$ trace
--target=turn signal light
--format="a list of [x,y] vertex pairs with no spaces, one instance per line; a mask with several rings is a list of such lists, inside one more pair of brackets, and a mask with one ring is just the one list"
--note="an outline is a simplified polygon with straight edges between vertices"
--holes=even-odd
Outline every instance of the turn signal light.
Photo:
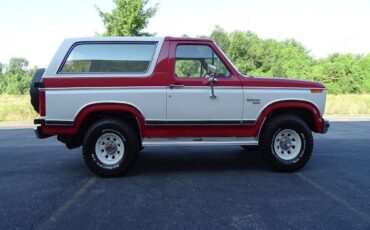
[[311,91],[310,89],[311,93],[322,93],[323,91],[323,89],[311,89]]

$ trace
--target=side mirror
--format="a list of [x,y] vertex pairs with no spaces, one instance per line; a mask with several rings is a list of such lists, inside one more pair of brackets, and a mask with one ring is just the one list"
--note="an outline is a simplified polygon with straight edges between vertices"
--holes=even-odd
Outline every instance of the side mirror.
[[217,70],[216,66],[209,64],[208,65],[208,71],[207,71],[209,75],[208,81],[209,80],[211,88],[211,94],[210,98],[212,99],[216,99],[216,96],[214,92],[214,85],[217,81],[217,77],[216,79],[217,74]]
[[211,75],[216,75],[217,74],[217,70],[216,66],[209,64],[208,65],[207,73]]

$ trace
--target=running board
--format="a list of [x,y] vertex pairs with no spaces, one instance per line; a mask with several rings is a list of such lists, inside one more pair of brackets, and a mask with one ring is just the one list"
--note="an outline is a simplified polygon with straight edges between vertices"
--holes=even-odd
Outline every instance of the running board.
[[202,137],[200,138],[144,138],[142,144],[144,146],[202,146],[223,145],[239,145],[258,146],[258,140],[254,137]]

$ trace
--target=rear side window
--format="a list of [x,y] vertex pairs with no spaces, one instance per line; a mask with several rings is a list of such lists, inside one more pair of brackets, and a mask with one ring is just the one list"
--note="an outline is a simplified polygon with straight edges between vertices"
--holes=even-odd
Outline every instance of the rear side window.
[[154,55],[156,47],[156,43],[137,44],[123,43],[110,43],[106,44],[77,44],[70,52],[59,73],[143,73],[147,72]]

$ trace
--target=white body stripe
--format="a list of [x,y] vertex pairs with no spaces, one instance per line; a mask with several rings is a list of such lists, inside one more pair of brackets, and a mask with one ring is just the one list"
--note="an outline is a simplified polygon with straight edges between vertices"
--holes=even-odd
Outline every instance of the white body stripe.
[[282,101],[302,101],[309,102],[316,106],[322,115],[325,108],[325,104],[326,92],[320,93],[311,93],[310,89],[268,88],[261,88],[215,87],[215,99],[210,99],[211,91],[210,87],[185,87],[181,89],[169,89],[165,86],[161,87],[145,87],[85,88],[45,89],[46,95],[46,120],[73,121],[79,112],[88,105],[99,103],[121,103],[131,105],[139,110],[147,121],[197,121],[201,120],[208,121],[227,121],[256,120],[265,108],[275,102]]
[[211,99],[211,87],[185,87],[181,89],[168,89],[167,110],[167,120],[170,121],[182,120],[180,121],[203,120],[207,121],[218,120],[232,120],[241,121],[243,108],[243,93],[242,88],[231,88],[215,87],[214,92],[217,98]]
[[[302,89],[296,88],[292,89],[286,88],[280,88],[276,89],[272,88],[255,88],[257,89],[249,88],[244,88],[244,94],[245,102],[243,119],[252,120],[257,119],[260,113],[268,106],[276,102],[283,101],[303,101],[308,102],[312,104],[317,107],[320,112],[321,116],[323,115],[325,108],[326,95],[326,91],[324,89],[323,93],[311,93],[310,89]],[[260,103],[255,105],[251,99],[259,99]]]
[[73,90],[69,89],[59,90],[46,90],[46,120],[54,120],[73,121],[79,112],[88,105],[99,103],[120,103],[132,105],[142,113],[146,119],[162,120],[166,120],[166,87],[160,88],[156,87],[151,88],[146,88],[138,89],[136,88],[132,89],[128,88],[118,89],[83,89]]

